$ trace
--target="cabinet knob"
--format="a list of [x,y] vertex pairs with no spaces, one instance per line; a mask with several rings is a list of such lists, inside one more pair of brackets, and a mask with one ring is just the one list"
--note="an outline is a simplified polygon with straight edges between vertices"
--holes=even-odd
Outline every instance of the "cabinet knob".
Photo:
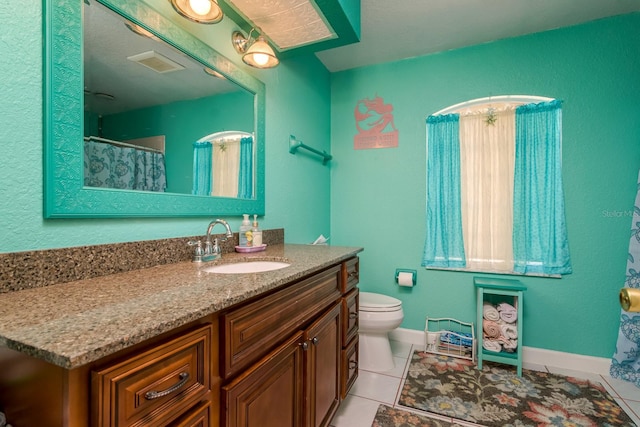
[[311,340],[311,341],[314,345],[318,345],[317,344],[319,341],[317,337],[313,337]]
[[302,342],[304,343],[300,343],[301,346],[304,351],[308,350],[308,347],[309,345],[307,341]]
[[353,360],[352,360],[350,361],[349,362],[349,369],[353,370],[356,369],[357,369],[358,365],[357,361]]
[[181,372],[179,375],[179,382],[175,384],[167,389],[162,391],[150,391],[145,394],[145,398],[148,400],[156,399],[170,394],[184,386],[189,380],[189,373],[185,372]]
[[358,317],[358,313],[356,312],[350,312],[349,314],[349,318],[352,319],[357,319]]

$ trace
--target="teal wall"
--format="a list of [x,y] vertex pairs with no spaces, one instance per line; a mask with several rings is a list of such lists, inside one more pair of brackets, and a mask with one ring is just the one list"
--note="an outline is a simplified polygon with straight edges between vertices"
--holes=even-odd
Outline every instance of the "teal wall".
[[[361,289],[392,295],[402,300],[405,312],[404,328],[423,330],[425,316],[458,318],[468,321],[475,321],[475,296],[471,273],[428,271],[420,267],[425,235],[425,209],[426,117],[443,108],[469,99],[508,94],[539,95],[563,100],[563,172],[568,230],[574,273],[561,279],[521,277],[521,281],[529,287],[525,295],[524,342],[527,346],[609,358],[614,350],[620,312],[617,293],[624,283],[627,248],[640,159],[640,14],[636,13],[569,28],[515,38],[448,52],[332,74],[332,153],[336,160],[332,169],[331,232],[332,244],[357,244],[366,247],[361,257]],[[357,101],[377,95],[394,106],[395,125],[399,130],[398,148],[353,150],[353,138],[356,133],[353,111]],[[418,283],[414,289],[399,288],[394,282],[395,268],[418,269]]]
[[[0,2],[0,21],[4,30],[0,40],[0,94],[0,224],[0,252],[7,252],[176,237],[203,234],[211,218],[127,219],[43,219],[43,174],[42,21],[42,0],[24,0],[18,9],[5,2]],[[266,214],[260,223],[262,228],[286,228],[286,242],[302,243],[311,241],[321,233],[329,234],[330,169],[314,159],[301,155],[292,155],[288,153],[289,135],[294,134],[306,142],[328,151],[330,146],[330,74],[313,55],[283,61],[278,68],[270,70],[255,70],[243,64],[228,40],[235,26],[228,18],[216,25],[198,25],[176,15],[169,2],[148,2],[205,41],[221,41],[217,50],[266,84]],[[242,217],[226,217],[236,231]]]
[[193,186],[193,143],[204,136],[220,131],[233,130],[254,133],[254,96],[245,90],[215,96],[183,101],[105,116],[103,118],[103,136],[110,139],[123,140],[160,135],[165,135],[165,144],[167,180],[167,192],[191,194]]

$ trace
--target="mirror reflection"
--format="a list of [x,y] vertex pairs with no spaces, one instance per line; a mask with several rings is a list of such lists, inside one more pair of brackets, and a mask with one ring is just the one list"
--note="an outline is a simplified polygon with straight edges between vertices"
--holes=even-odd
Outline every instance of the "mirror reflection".
[[253,183],[252,176],[253,164],[252,157],[254,135],[245,132],[229,131],[227,132],[218,132],[205,136],[194,143],[194,181],[193,194],[200,195],[210,195],[224,197],[250,198],[253,193]]
[[[253,140],[255,125],[253,94],[162,41],[151,33],[116,14],[96,1],[84,2],[84,182],[85,186],[161,192],[219,196],[250,199],[254,197],[256,149]],[[209,151],[200,149],[211,144]]]

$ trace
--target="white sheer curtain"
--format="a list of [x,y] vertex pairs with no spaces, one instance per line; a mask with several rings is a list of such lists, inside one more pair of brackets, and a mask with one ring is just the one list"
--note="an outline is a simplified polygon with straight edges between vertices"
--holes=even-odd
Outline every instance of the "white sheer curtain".
[[496,109],[488,115],[486,109],[460,115],[461,206],[465,207],[462,211],[464,246],[467,261],[466,268],[473,270],[508,272],[513,271],[513,245],[512,241],[513,219],[513,196],[515,141],[515,109],[508,107]]
[[213,152],[212,195],[226,197],[238,197],[238,186],[240,162],[240,138],[234,139],[233,140],[225,139],[224,142],[214,141],[213,146]]

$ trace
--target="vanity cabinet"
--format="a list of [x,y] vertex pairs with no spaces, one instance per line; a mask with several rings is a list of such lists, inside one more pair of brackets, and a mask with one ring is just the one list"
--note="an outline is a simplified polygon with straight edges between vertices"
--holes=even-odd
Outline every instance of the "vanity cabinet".
[[354,257],[241,302],[79,367],[66,369],[0,345],[0,402],[9,409],[8,418],[15,427],[31,426],[46,427],[123,427],[127,426],[232,427],[259,426],[326,427],[357,376],[358,300],[358,258]]

